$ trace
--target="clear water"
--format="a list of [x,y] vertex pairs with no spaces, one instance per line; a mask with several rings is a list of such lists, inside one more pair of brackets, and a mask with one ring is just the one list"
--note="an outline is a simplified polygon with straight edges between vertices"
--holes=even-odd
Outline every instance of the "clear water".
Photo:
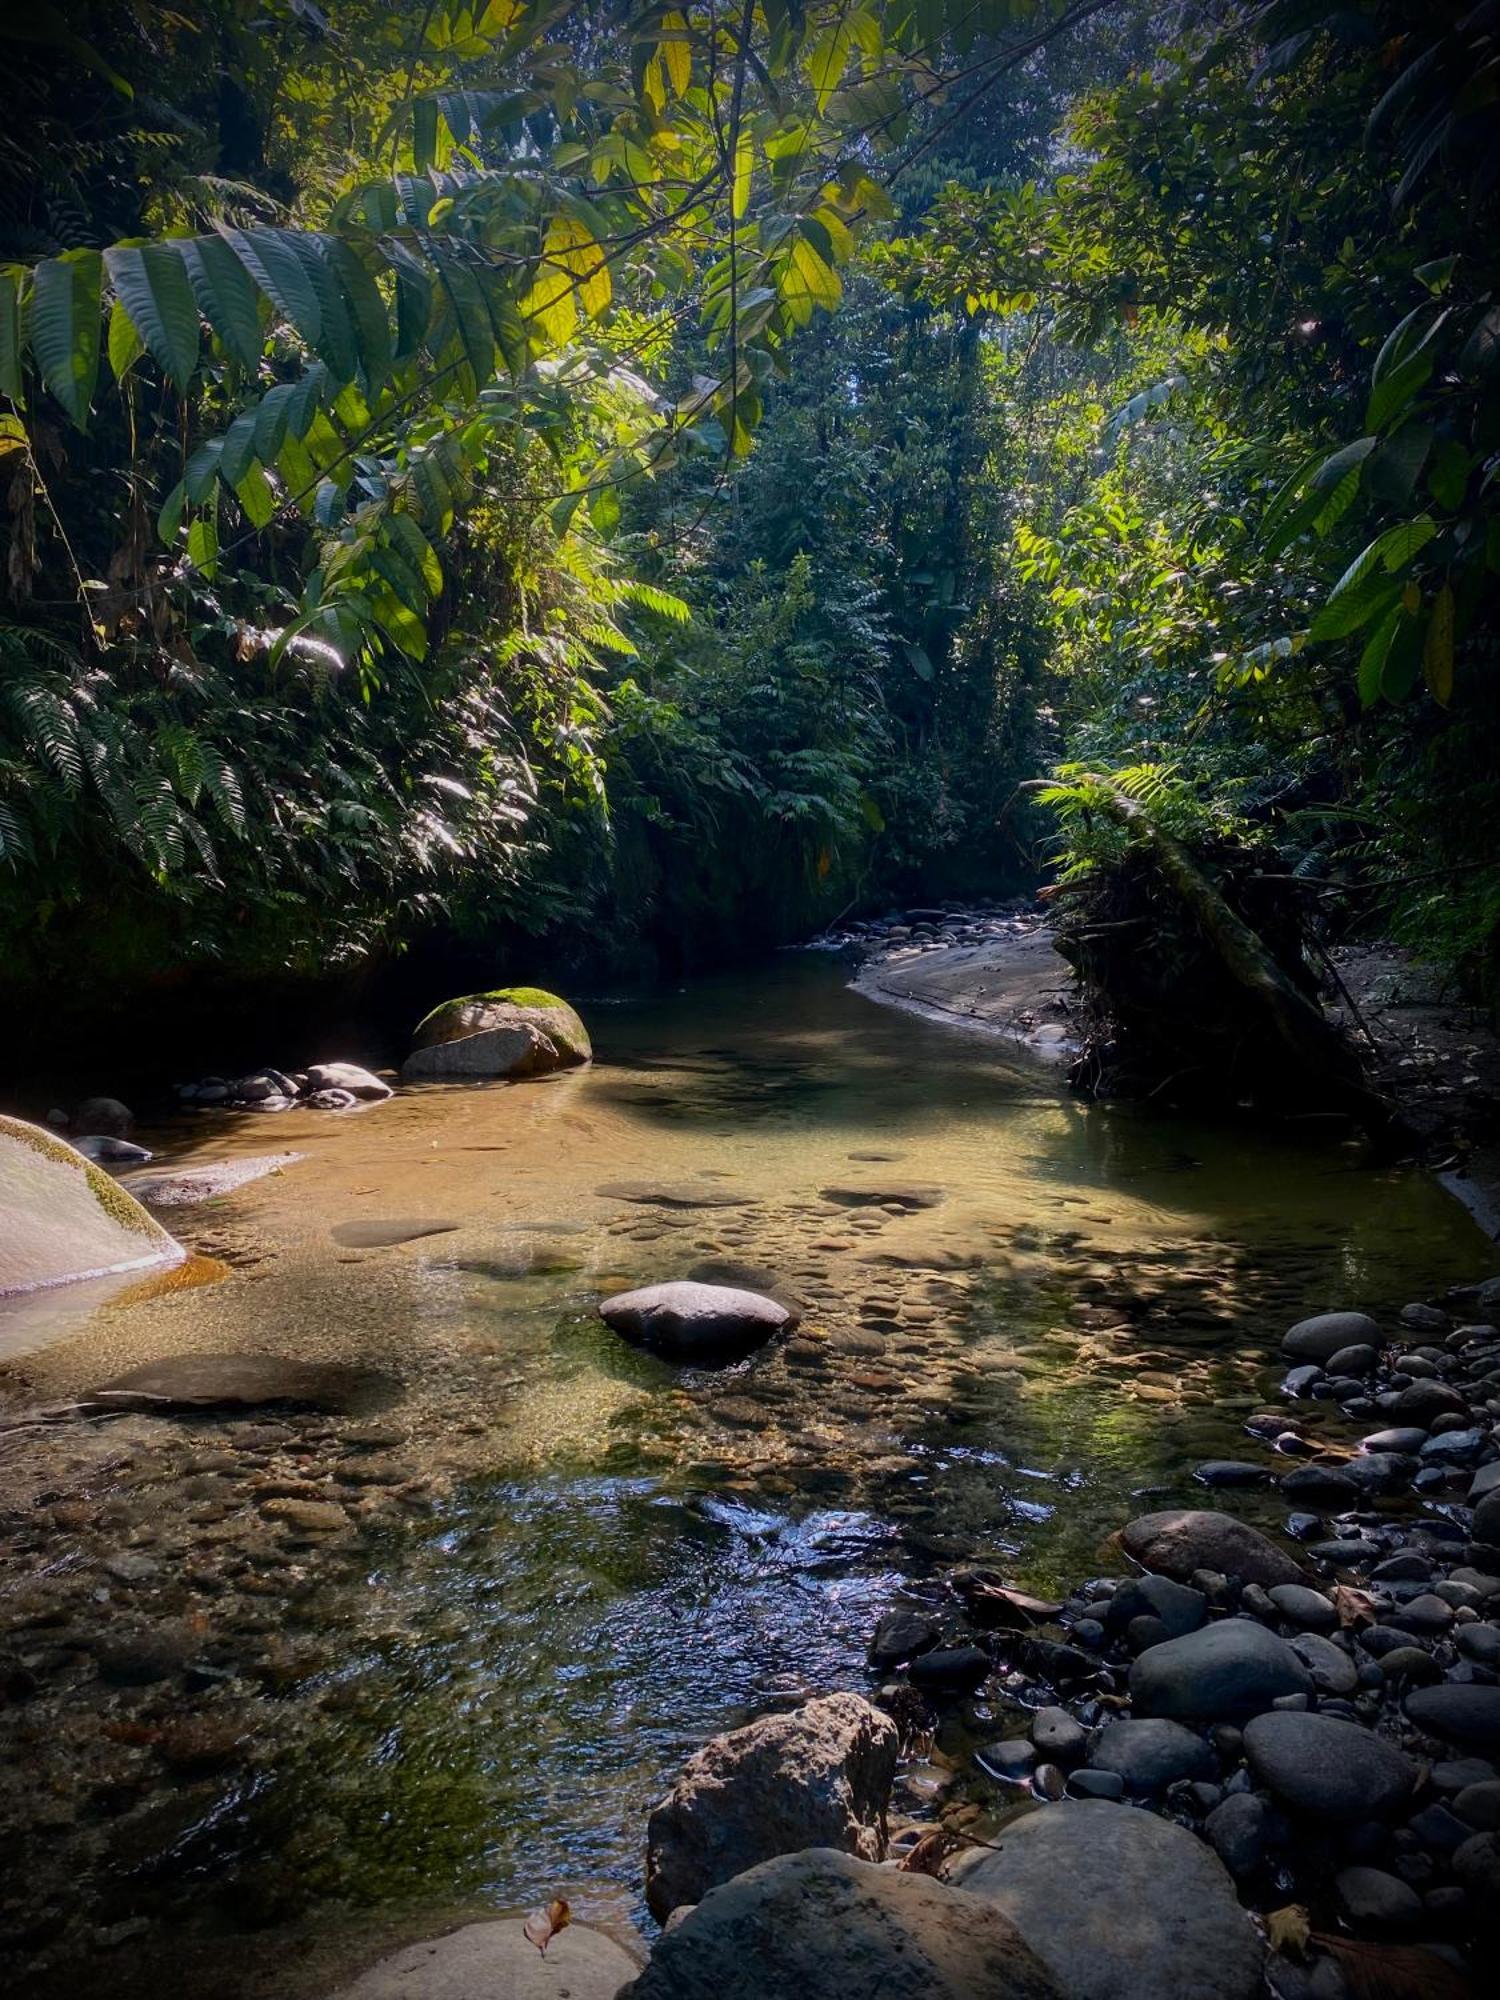
[[[599,1058],[590,1070],[531,1085],[427,1088],[354,1118],[293,1113],[164,1135],[190,1158],[295,1148],[308,1158],[195,1217],[194,1246],[231,1257],[234,1277],[194,1291],[146,1286],[99,1304],[51,1295],[10,1327],[32,1392],[57,1398],[164,1351],[256,1348],[367,1364],[399,1385],[391,1409],[432,1491],[425,1512],[374,1516],[355,1547],[302,1557],[285,1627],[299,1660],[258,1720],[266,1748],[249,1769],[182,1781],[149,1793],[115,1907],[147,1925],[131,1963],[170,1963],[182,1993],[302,1992],[291,1942],[319,1928],[462,1903],[515,1910],[560,1893],[596,1917],[638,1917],[645,1812],[694,1742],[798,1693],[869,1686],[863,1655],[875,1619],[897,1591],[934,1592],[945,1563],[976,1552],[1043,1589],[1110,1567],[1106,1536],[1150,1495],[1191,1500],[1197,1460],[1241,1453],[1243,1418],[1273,1386],[1275,1339],[1292,1317],[1326,1307],[1390,1308],[1486,1269],[1486,1243],[1461,1208],[1424,1176],[1369,1168],[1326,1124],[1281,1136],[1208,1130],[1076,1101],[1018,1050],[866,1002],[828,961],[791,956],[768,968],[632,1004],[586,1006]],[[799,1338],[723,1372],[680,1371],[622,1345],[593,1316],[605,1291],[727,1264],[757,1270],[805,1302]],[[348,1248],[350,1222],[443,1225],[380,1249]],[[155,1533],[169,1553],[194,1549],[165,1482]],[[232,1642],[243,1602],[232,1590],[207,1605]],[[124,1990],[96,1956],[70,1990]],[[164,1469],[185,1426],[160,1423]],[[200,1449],[226,1427],[188,1425]]]

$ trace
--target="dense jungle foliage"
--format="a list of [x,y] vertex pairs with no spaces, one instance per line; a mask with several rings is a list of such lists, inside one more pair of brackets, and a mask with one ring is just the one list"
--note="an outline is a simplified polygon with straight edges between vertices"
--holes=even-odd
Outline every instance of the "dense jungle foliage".
[[12,91],[0,152],[0,482],[7,549],[0,641],[0,938],[10,994],[106,979],[116,991],[215,970],[238,978],[341,973],[443,938],[495,957],[635,968],[720,959],[893,899],[1117,881],[1139,832],[1110,806],[1128,798],[1227,880],[1287,881],[1317,926],[1392,930],[1495,991],[1500,915],[1494,613],[1500,569],[1500,221],[1492,134],[1500,85],[1500,4],[1235,0],[1177,9],[1115,0],[756,0],[664,8],[623,0],[208,0],[35,6],[0,26]]

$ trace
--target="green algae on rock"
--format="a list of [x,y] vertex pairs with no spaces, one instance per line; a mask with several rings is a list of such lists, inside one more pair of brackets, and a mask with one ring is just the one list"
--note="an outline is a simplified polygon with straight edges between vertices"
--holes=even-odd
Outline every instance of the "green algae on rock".
[[6,1222],[0,1241],[0,1294],[24,1292],[73,1281],[181,1261],[186,1253],[140,1204],[105,1172],[54,1134],[21,1120],[0,1115],[0,1210]]
[[588,1062],[593,1054],[587,1029],[575,1010],[560,997],[533,987],[514,987],[466,996],[442,1004],[424,1017],[415,1031],[413,1052],[402,1068],[403,1081],[420,1081],[459,1077],[531,1077]]

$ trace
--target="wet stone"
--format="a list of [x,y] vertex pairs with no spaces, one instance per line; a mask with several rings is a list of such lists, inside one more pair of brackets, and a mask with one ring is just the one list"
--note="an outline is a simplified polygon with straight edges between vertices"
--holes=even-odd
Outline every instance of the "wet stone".
[[1256,1716],[1245,1728],[1245,1750],[1254,1774],[1289,1812],[1327,1821],[1352,1822],[1392,1815],[1410,1798],[1417,1779],[1417,1767],[1400,1749],[1358,1725],[1329,1715],[1283,1711]]

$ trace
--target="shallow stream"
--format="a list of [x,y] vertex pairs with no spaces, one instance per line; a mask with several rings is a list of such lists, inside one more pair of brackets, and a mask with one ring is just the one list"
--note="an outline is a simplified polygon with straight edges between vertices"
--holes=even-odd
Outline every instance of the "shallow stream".
[[[599,1058],[591,1069],[521,1086],[426,1087],[354,1116],[292,1112],[146,1135],[177,1160],[294,1149],[305,1159],[170,1223],[231,1275],[194,1288],[171,1279],[34,1300],[0,1318],[4,1401],[56,1403],[162,1353],[256,1349],[356,1364],[372,1379],[353,1417],[259,1421],[136,1416],[29,1436],[12,1472],[33,1483],[3,1578],[19,1697],[1,1709],[11,1870],[0,1947],[18,1993],[163,1991],[187,1996],[314,1995],[377,1940],[451,1907],[525,1908],[564,1893],[581,1915],[638,1921],[645,1813],[692,1744],[784,1698],[870,1683],[863,1657],[873,1623],[899,1590],[936,1594],[945,1564],[977,1554],[1038,1589],[1111,1567],[1104,1538],[1151,1495],[1191,1501],[1194,1463],[1241,1453],[1240,1426],[1273,1384],[1276,1336],[1305,1310],[1395,1305],[1488,1270],[1486,1242],[1457,1202],[1420,1174],[1371,1168],[1326,1124],[1283,1138],[1206,1129],[1070,1100],[1056,1075],[1009,1045],[882,1008],[846,990],[839,966],[803,955],[646,1002],[584,1004]],[[802,1303],[799,1334],[736,1369],[684,1372],[622,1346],[592,1315],[603,1292],[685,1274],[773,1286]],[[136,1683],[100,1675],[101,1643],[163,1628],[186,1635],[180,1672]],[[348,1508],[346,1533],[306,1536],[263,1512],[268,1492],[316,1487]],[[982,1708],[939,1737],[935,1762],[907,1776],[906,1808],[930,1810],[948,1760],[1003,1719]]]

